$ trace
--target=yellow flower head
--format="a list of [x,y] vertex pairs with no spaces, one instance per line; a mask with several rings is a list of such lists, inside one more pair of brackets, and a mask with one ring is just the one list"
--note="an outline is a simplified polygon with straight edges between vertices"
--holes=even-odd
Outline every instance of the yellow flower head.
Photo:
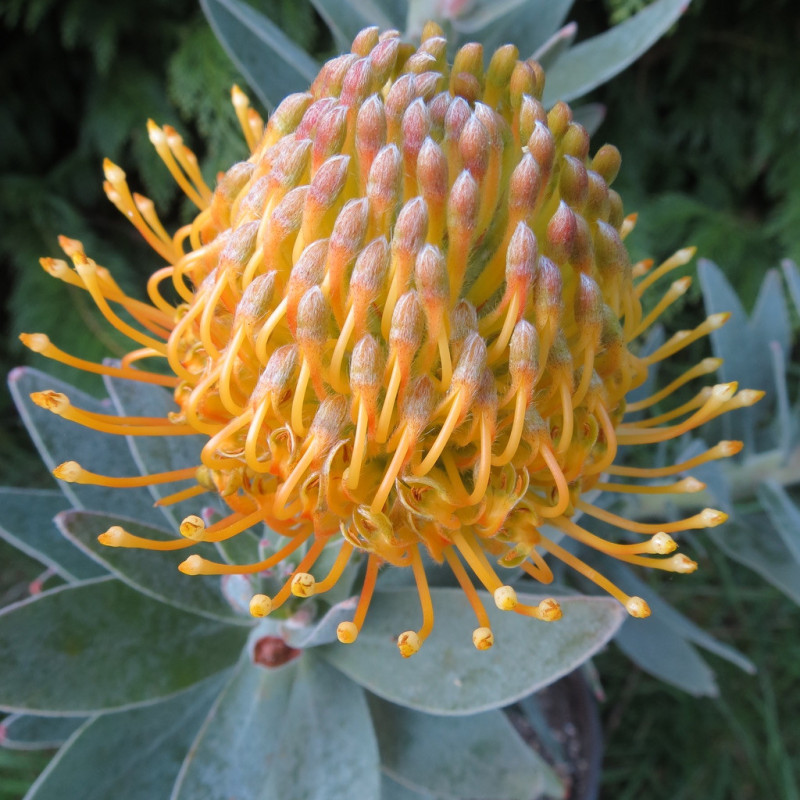
[[[625,395],[645,381],[650,367],[723,324],[726,315],[713,315],[691,332],[680,332],[647,358],[630,346],[688,286],[689,278],[676,281],[645,316],[639,299],[656,281],[691,258],[692,250],[681,251],[654,270],[648,262],[632,266],[622,240],[633,226],[611,184],[621,164],[618,150],[606,144],[590,156],[589,136],[564,103],[543,109],[543,69],[508,45],[494,53],[486,70],[481,45],[465,45],[449,67],[441,29],[429,23],[416,50],[391,31],[364,30],[350,52],[325,64],[308,92],[287,97],[265,125],[237,88],[232,97],[252,155],[220,176],[213,193],[202,180],[195,158],[172,128],[148,124],[154,147],[199,213],[191,224],[169,235],[147,199],[130,191],[122,169],[106,161],[106,193],[167,263],[148,280],[149,304],[129,297],[72,239],[61,241],[76,270],[62,261],[43,259],[49,273],[88,291],[104,316],[138,345],[116,368],[69,357],[41,334],[22,335],[27,345],[49,357],[92,371],[172,387],[177,408],[167,419],[107,417],[74,408],[61,393],[38,393],[33,399],[56,413],[97,430],[129,435],[206,435],[198,463],[185,470],[130,479],[99,476],[70,461],[55,471],[64,480],[124,487],[193,479],[194,485],[167,498],[175,501],[213,490],[226,500],[232,514],[207,528],[200,516],[186,518],[175,541],[149,542],[115,526],[100,537],[107,545],[171,550],[228,539],[262,521],[286,540],[276,554],[256,564],[230,565],[191,555],[179,567],[187,574],[259,573],[304,552],[276,596],[254,595],[250,612],[264,617],[289,599],[325,593],[335,584],[355,550],[369,554],[355,617],[338,628],[341,642],[358,637],[381,564],[412,567],[422,605],[422,627],[402,633],[397,644],[404,657],[417,651],[433,627],[433,611],[421,554],[448,563],[478,617],[473,640],[479,651],[493,646],[491,626],[466,566],[501,608],[552,622],[561,616],[555,600],[525,607],[499,574],[517,566],[545,584],[553,578],[543,555],[552,554],[609,592],[636,617],[650,614],[643,599],[628,596],[543,532],[544,525],[629,563],[686,573],[697,566],[676,550],[670,533],[719,524],[726,515],[711,509],[671,524],[634,523],[582,500],[590,488],[616,492],[689,492],[703,487],[691,478],[655,487],[605,482],[605,476],[665,477],[738,451],[739,443],[723,442],[689,462],[655,470],[614,466],[618,446],[665,442],[759,396],[726,384],[703,390],[691,402],[649,421],[624,421],[625,414],[652,406],[682,384],[716,369],[718,361],[707,358],[659,393],[626,407]],[[573,520],[578,511],[644,537],[635,543],[617,543],[594,536]],[[333,536],[344,540],[329,574],[314,577],[313,565]],[[172,376],[139,368],[141,359],[163,358]],[[169,282],[181,301],[175,306],[160,289]]]

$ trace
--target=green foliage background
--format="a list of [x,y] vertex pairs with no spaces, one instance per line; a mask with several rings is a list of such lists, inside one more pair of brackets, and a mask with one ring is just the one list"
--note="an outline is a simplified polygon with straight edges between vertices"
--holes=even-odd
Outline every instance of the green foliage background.
[[[240,79],[217,44],[194,0],[142,0],[132,4],[93,0],[8,0],[0,6],[0,85],[5,113],[0,116],[0,263],[4,286],[0,338],[0,364],[4,373],[14,365],[41,361],[19,345],[18,332],[46,331],[63,349],[96,360],[121,348],[81,292],[49,279],[36,263],[41,255],[58,256],[57,233],[82,239],[88,251],[135,293],[158,262],[102,194],[102,158],[108,156],[127,170],[132,185],[155,200],[164,219],[175,224],[187,214],[146,136],[145,119],[175,124],[200,157],[208,179],[244,154],[229,101],[229,85]],[[798,102],[800,19],[795,0],[771,0],[768,14],[757,0],[738,0],[734,14],[728,0],[695,0],[675,31],[593,98],[607,104],[608,115],[595,140],[617,143],[625,159],[617,185],[629,209],[641,212],[631,243],[635,255],[662,257],[689,242],[724,268],[749,308],[765,271],[785,256],[800,260],[800,109]],[[601,666],[610,701],[605,710],[610,739],[604,796],[617,798],[742,800],[767,797],[799,799],[797,773],[800,711],[795,688],[800,677],[797,646],[773,650],[768,640],[790,641],[800,619],[786,604],[773,611],[774,594],[749,575],[709,553],[703,561],[703,584],[681,585],[678,605],[690,613],[701,611],[713,633],[739,647],[763,667],[755,679],[720,668],[723,700],[692,700],[635,671],[615,652],[602,657]],[[0,396],[0,482],[20,485],[49,484],[5,393]],[[261,0],[256,4],[304,48],[323,56],[332,44],[306,0]],[[585,37],[636,11],[646,0],[578,0],[572,14]],[[5,753],[0,761],[0,798],[19,797],[37,761]],[[13,592],[33,576],[27,565],[6,560],[1,582]],[[676,317],[697,318],[699,302],[691,296]],[[99,383],[69,371],[69,379],[97,391]]]

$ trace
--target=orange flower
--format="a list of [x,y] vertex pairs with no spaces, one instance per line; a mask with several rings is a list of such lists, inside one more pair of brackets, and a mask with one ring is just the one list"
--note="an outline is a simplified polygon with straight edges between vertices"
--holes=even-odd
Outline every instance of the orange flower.
[[[196,515],[183,520],[178,540],[144,541],[116,526],[99,538],[110,546],[173,550],[228,539],[262,521],[285,538],[285,547],[254,564],[214,563],[192,554],[179,567],[187,574],[260,573],[296,553],[305,553],[276,596],[255,595],[250,612],[262,617],[291,598],[321,594],[334,586],[355,550],[369,554],[355,617],[338,628],[341,642],[354,642],[363,623],[381,564],[411,567],[421,599],[423,626],[398,637],[403,656],[416,652],[432,629],[434,616],[422,555],[448,563],[476,614],[475,647],[492,646],[491,626],[466,566],[502,609],[550,621],[561,616],[556,601],[525,607],[499,575],[517,565],[544,584],[553,580],[544,553],[560,559],[618,599],[634,617],[650,614],[644,600],[626,594],[543,532],[543,525],[629,563],[686,573],[697,565],[676,550],[671,533],[720,524],[726,515],[711,509],[673,523],[640,524],[602,510],[584,499],[586,491],[682,493],[704,488],[692,478],[658,486],[606,482],[605,475],[660,479],[739,451],[740,443],[723,442],[688,462],[658,469],[615,466],[618,447],[670,440],[760,396],[724,383],[702,391],[690,402],[646,422],[625,421],[625,414],[653,406],[680,386],[717,368],[718,361],[707,358],[657,394],[626,407],[626,394],[644,382],[650,367],[724,324],[726,315],[713,315],[691,332],[680,332],[647,358],[630,347],[689,286],[689,278],[677,280],[645,316],[640,297],[660,278],[690,260],[693,250],[681,250],[653,271],[649,262],[632,266],[622,241],[635,224],[610,186],[620,166],[618,150],[606,144],[590,157],[589,136],[564,103],[542,108],[543,69],[508,45],[495,52],[485,72],[480,44],[463,46],[449,68],[441,29],[429,23],[416,52],[393,32],[362,31],[349,53],[326,63],[308,92],[289,96],[265,125],[236,87],[232,98],[252,155],[222,175],[212,193],[174,128],[147,125],[156,151],[200,213],[172,236],[165,231],[148,199],[131,192],[119,166],[105,162],[106,194],[167,263],[148,281],[149,304],[129,297],[73,240],[61,239],[75,270],[62,261],[43,259],[49,273],[89,292],[105,318],[137,345],[116,368],[86,362],[61,352],[41,333],[21,337],[31,349],[84,370],[172,387],[177,408],[168,418],[108,417],[74,408],[63,394],[38,393],[33,400],[75,423],[122,435],[166,436],[202,433],[208,440],[189,469],[135,478],[98,476],[69,461],[54,472],[63,480],[123,487],[186,480],[194,483],[165,502],[217,491],[232,513],[209,527]],[[595,536],[574,521],[577,510],[643,537],[635,543],[617,543]],[[314,563],[333,536],[342,538],[339,554],[326,576],[313,576]],[[172,377],[138,366],[151,357],[168,364]],[[175,306],[161,289],[167,282],[180,299]]]

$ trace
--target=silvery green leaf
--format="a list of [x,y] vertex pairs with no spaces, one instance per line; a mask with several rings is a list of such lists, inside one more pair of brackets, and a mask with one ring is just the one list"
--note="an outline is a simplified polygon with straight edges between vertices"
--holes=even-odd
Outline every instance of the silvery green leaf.
[[[200,453],[208,437],[197,436],[152,437],[125,437],[140,474],[144,475],[187,468],[200,465]],[[177,411],[178,407],[169,392],[162,387],[118,379],[105,378],[104,382],[118,415],[166,417],[168,413]],[[173,505],[158,507],[172,528],[176,529],[183,518],[190,514],[195,514],[211,495],[205,495]],[[147,487],[152,502],[192,485],[191,481],[178,483],[160,484]]]
[[480,41],[489,55],[499,47],[507,43],[515,44],[519,49],[522,58],[528,58],[554,34],[562,24],[575,0],[482,0],[472,12],[453,20],[452,24],[453,30],[458,36],[458,45],[468,41]]
[[777,342],[786,356],[789,350],[792,336],[790,322],[786,306],[782,282],[776,269],[767,270],[761,285],[751,317],[751,327],[754,338],[760,343],[760,348],[765,349],[772,342]]
[[772,530],[769,521],[764,514],[740,515],[734,520],[729,520],[723,528],[708,531],[708,535],[713,539],[715,543],[727,556],[754,571],[771,584],[783,592],[796,603],[800,605],[800,565],[795,560],[778,533]]
[[607,111],[606,106],[600,103],[587,103],[573,109],[573,120],[581,125],[586,129],[590,136],[595,134],[598,129],[605,119]]
[[[18,367],[9,376],[9,387],[21,417],[45,464],[51,470],[64,461],[75,460],[88,470],[106,475],[138,475],[138,469],[131,456],[124,436],[100,433],[63,419],[52,413],[33,404],[29,397],[32,392],[52,390],[66,394],[76,407],[106,414],[115,414],[109,401],[100,402],[69,385],[35,369]],[[73,507],[102,509],[113,508],[120,513],[153,524],[160,524],[163,518],[152,506],[152,499],[146,489],[139,488],[119,490],[100,486],[71,484],[58,480],[58,486]]]
[[689,5],[690,0],[656,0],[648,6],[622,23],[599,35],[585,41],[570,49],[558,59],[548,73],[545,87],[544,102],[547,108],[558,100],[567,101],[580,96],[607,81],[634,61],[657,41],[677,20]]
[[415,791],[407,787],[400,784],[385,774],[381,775],[381,785],[380,800],[441,800],[437,795],[426,792]]
[[216,36],[233,62],[268,109],[276,107],[285,96],[294,92],[306,91],[318,72],[318,64],[266,17],[241,0],[200,0],[200,5]]
[[551,64],[572,45],[577,35],[578,27],[575,22],[571,22],[557,30],[550,38],[535,51],[533,58],[547,71]]
[[[679,612],[639,578],[632,570],[618,562],[604,559],[603,572],[625,591],[630,594],[643,597],[651,607],[652,615],[643,625],[650,625],[650,620],[658,619],[680,637],[724,659],[751,674],[756,671],[755,665],[736,649],[720,641]],[[632,632],[638,631],[639,625],[630,625]]]
[[[417,627],[421,616],[418,594],[414,588],[375,592],[364,627],[355,644],[343,646],[338,643],[324,647],[321,652],[328,661],[365,688],[384,699],[428,713],[447,715],[466,715],[501,707],[545,686],[572,670],[600,649],[618,629],[625,612],[619,604],[609,598],[591,597],[559,597],[564,617],[556,623],[546,623],[511,612],[500,612],[486,593],[481,593],[491,621],[496,643],[491,650],[479,652],[472,645],[471,634],[476,625],[467,601],[460,589],[435,588],[431,590],[436,622],[428,642],[410,659],[401,659],[394,638],[403,631]],[[545,596],[519,594],[520,603],[537,605]]]
[[54,749],[60,747],[87,719],[83,717],[49,717],[24,714],[13,714],[3,720],[0,724],[0,745],[5,748],[17,750],[27,750]]
[[38,561],[69,583],[106,574],[106,570],[98,564],[85,556],[62,537],[53,521],[55,515],[70,506],[61,491],[0,487],[0,505],[2,512],[0,519],[0,537],[27,555]]
[[[731,316],[727,324],[711,333],[710,338],[714,354],[724,360],[718,374],[723,382],[740,381],[743,388],[771,391],[773,384],[773,376],[769,345],[772,336],[783,337],[784,324],[779,320],[786,315],[785,304],[774,295],[777,287],[774,278],[766,278],[761,289],[752,321],[749,320],[735,292],[720,269],[710,261],[701,259],[697,267],[706,310],[709,314],[729,312]],[[756,450],[754,438],[756,422],[770,411],[770,401],[763,401],[754,407],[723,416],[720,421],[726,439],[742,438],[751,453]],[[772,312],[777,320],[759,330],[755,319],[761,320]]]
[[762,482],[757,488],[757,495],[763,508],[796,564],[800,565],[800,511],[787,493],[779,484],[771,480]]
[[[96,512],[68,511],[57,516],[56,522],[63,535],[77,547],[133,589],[161,602],[215,620],[238,625],[251,625],[253,620],[235,612],[222,594],[220,580],[217,576],[188,576],[178,571],[177,566],[188,555],[187,551],[163,552],[140,549],[108,547],[98,542],[97,535],[118,524],[133,535],[156,540],[173,540],[177,537],[167,531],[143,525],[133,520]],[[206,544],[205,555],[213,557],[213,550]],[[194,546],[191,552],[198,552]]]
[[237,659],[246,638],[247,628],[225,625],[157,602],[133,590],[114,578],[102,578],[57,588],[3,609],[0,613],[0,708],[10,711],[73,716],[132,707],[167,698],[227,668]]
[[379,794],[378,750],[363,691],[323,662],[307,654],[278,669],[267,669],[242,659],[233,676],[210,711],[185,760],[170,800],[218,800],[231,797],[240,800],[330,800],[334,798],[377,798]]
[[223,676],[216,676],[172,698],[141,708],[119,713],[100,715],[86,721],[44,770],[26,796],[26,800],[64,800],[69,797],[84,800],[107,800],[112,797],[127,800],[151,800],[168,797],[184,757],[211,704],[222,688]]
[[476,800],[515,800],[522,797],[562,796],[563,788],[555,772],[523,739],[504,713],[498,710],[458,718],[435,716],[395,705],[371,695],[368,699],[377,736],[383,772],[398,783],[416,791],[429,792],[438,797],[456,800],[467,797]]
[[718,691],[713,672],[697,652],[695,648],[654,614],[646,620],[628,619],[616,635],[615,642],[626,655],[636,664],[650,674],[695,696],[716,696]]
[[773,341],[769,344],[774,382],[774,396],[777,409],[776,421],[777,425],[776,437],[784,457],[788,459],[797,442],[798,427],[797,420],[793,417],[789,397],[786,373],[786,357],[778,341]]
[[404,14],[398,14],[399,9],[383,7],[387,4],[371,0],[311,0],[312,4],[333,35],[336,46],[341,52],[349,52],[353,39],[362,29],[377,25],[382,30],[397,28],[402,29],[404,22]]
[[789,259],[786,259],[781,262],[781,266],[788,289],[793,302],[798,313],[800,313],[800,272],[796,263]]

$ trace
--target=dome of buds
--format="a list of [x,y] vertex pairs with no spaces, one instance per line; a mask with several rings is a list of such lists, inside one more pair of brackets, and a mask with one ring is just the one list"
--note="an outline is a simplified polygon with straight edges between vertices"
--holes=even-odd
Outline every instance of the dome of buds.
[[[90,364],[63,353],[39,333],[22,337],[33,349],[81,368],[172,387],[177,408],[168,419],[103,417],[74,408],[62,394],[39,393],[34,400],[78,424],[127,435],[204,434],[207,442],[187,470],[129,479],[98,476],[72,461],[55,470],[60,479],[122,486],[182,480],[194,481],[171,500],[217,492],[230,507],[231,515],[208,527],[199,515],[184,519],[179,540],[153,543],[114,527],[100,538],[110,546],[176,549],[225,540],[262,521],[286,540],[276,554],[254,564],[214,563],[192,554],[180,566],[188,574],[259,573],[292,557],[293,572],[277,595],[255,595],[250,611],[261,617],[292,598],[322,594],[336,583],[354,552],[368,555],[355,617],[339,626],[340,641],[354,641],[364,620],[380,566],[411,567],[419,590],[422,624],[397,640],[402,655],[414,654],[433,628],[433,612],[422,555],[449,565],[476,613],[475,647],[491,647],[493,632],[472,580],[490,592],[499,608],[551,621],[561,616],[555,600],[527,608],[501,574],[518,566],[545,584],[553,579],[545,555],[560,559],[619,599],[634,617],[650,614],[645,601],[627,595],[557,543],[547,527],[629,563],[687,573],[697,565],[676,550],[670,533],[719,524],[725,515],[710,509],[676,522],[633,523],[585,500],[587,491],[686,493],[703,487],[695,479],[669,480],[694,465],[738,452],[739,443],[723,442],[688,462],[655,469],[614,466],[619,447],[667,441],[732,408],[754,402],[758,396],[727,383],[702,390],[689,402],[650,420],[625,416],[657,404],[679,386],[716,369],[718,361],[707,358],[657,394],[626,406],[626,395],[645,381],[649,369],[724,323],[725,315],[713,315],[692,331],[683,331],[644,357],[633,343],[690,284],[680,278],[643,313],[642,296],[660,279],[692,257],[682,250],[661,265],[631,264],[623,240],[634,224],[611,186],[620,166],[619,152],[608,144],[593,151],[586,131],[564,103],[542,107],[543,69],[507,45],[486,60],[480,44],[465,45],[448,62],[446,42],[439,27],[429,23],[416,50],[395,33],[364,30],[347,53],[325,64],[308,92],[288,96],[265,125],[239,90],[232,96],[252,155],[223,174],[212,192],[204,183],[194,158],[173,129],[149,124],[155,148],[199,212],[193,223],[169,236],[148,200],[130,192],[122,169],[106,162],[106,193],[167,263],[148,281],[149,304],[132,299],[70,239],[61,242],[76,266],[45,258],[47,271],[88,291],[106,318],[138,345],[116,368]],[[578,512],[621,528],[622,544],[599,538],[574,521]],[[332,539],[341,547],[327,575],[318,574],[314,563]],[[163,357],[171,376],[138,368],[145,357]],[[668,479],[656,486],[614,481],[608,476]]]

